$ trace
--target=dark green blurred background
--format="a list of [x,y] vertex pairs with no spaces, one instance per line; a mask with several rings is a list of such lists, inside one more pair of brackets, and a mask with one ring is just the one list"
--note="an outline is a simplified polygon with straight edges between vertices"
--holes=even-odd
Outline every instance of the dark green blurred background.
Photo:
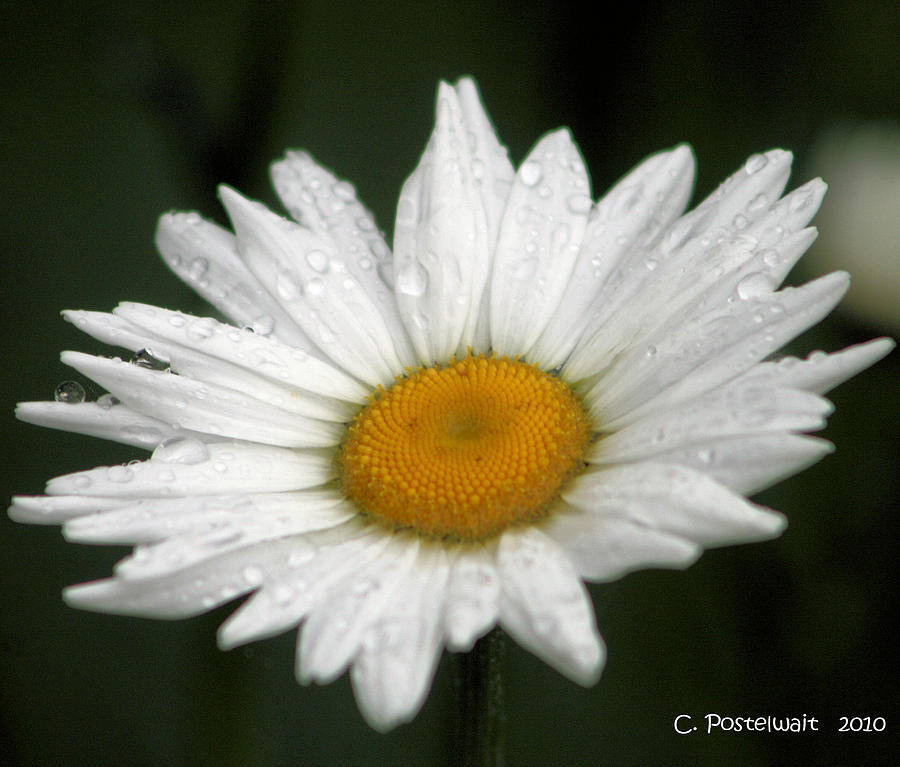
[[[16,423],[11,414],[15,401],[50,398],[56,384],[73,375],[57,361],[60,349],[102,350],[58,318],[61,308],[111,309],[119,300],[136,300],[203,314],[204,305],[170,274],[153,251],[155,218],[167,209],[194,209],[223,221],[214,193],[219,181],[274,204],[266,176],[268,163],[288,147],[304,148],[353,183],[389,233],[397,194],[428,138],[436,79],[475,74],[501,137],[518,163],[541,133],[564,123],[574,130],[599,193],[648,153],[687,140],[699,155],[698,195],[705,195],[752,152],[783,145],[799,155],[793,186],[816,172],[807,166],[814,137],[837,120],[900,120],[900,6],[895,1],[630,3],[591,20],[563,5],[542,2],[370,3],[255,1],[223,3],[45,2],[6,9],[2,75],[2,305],[4,337],[2,495],[40,492],[48,476],[142,457],[141,451]],[[515,646],[508,651],[508,761],[509,765],[886,764],[897,753],[898,365],[897,354],[832,394],[838,409],[824,435],[838,444],[838,453],[758,499],[785,511],[792,523],[780,541],[709,552],[688,572],[643,572],[592,590],[610,655],[598,686],[581,690]],[[96,615],[67,609],[58,595],[64,585],[105,575],[125,550],[63,544],[58,529],[17,525],[0,518],[0,763],[7,765],[449,765],[456,661],[445,655],[429,700],[415,722],[383,737],[361,723],[346,678],[326,688],[300,688],[292,678],[293,633],[226,654],[215,649],[214,631],[229,610],[177,623]],[[804,735],[674,735],[675,715],[817,715],[823,732]],[[792,349],[837,348],[892,330],[839,311]],[[887,717],[886,734],[836,734],[840,715]]]

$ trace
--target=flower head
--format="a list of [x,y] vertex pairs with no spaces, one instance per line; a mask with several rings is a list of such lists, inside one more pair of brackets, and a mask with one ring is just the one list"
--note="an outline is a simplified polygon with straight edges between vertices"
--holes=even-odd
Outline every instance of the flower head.
[[772,353],[832,310],[847,288],[848,275],[837,272],[800,287],[777,288],[815,237],[808,225],[826,189],[816,180],[783,197],[791,156],[780,150],[754,156],[695,210],[682,216],[693,185],[694,157],[686,145],[649,157],[595,203],[581,157],[566,129],[547,134],[516,171],[497,139],[471,79],[440,85],[435,132],[399,199],[392,252],[353,189],[303,153],[289,152],[271,171],[291,221],[225,187],[219,191],[235,234],[191,213],[169,213],[160,220],[156,241],[168,265],[233,323],[128,302],[109,313],[67,311],[64,316],[88,334],[136,354],[130,361],[65,351],[63,361],[110,392],[99,400],[21,404],[20,419],[153,450],[147,461],[80,472],[50,479],[45,497],[16,497],[10,514],[22,522],[61,523],[69,540],[136,545],[111,578],[66,589],[66,602],[86,609],[168,618],[185,617],[250,594],[219,630],[224,649],[299,626],[297,678],[326,684],[348,669],[361,711],[371,726],[386,730],[414,716],[425,698],[442,648],[465,650],[496,624],[565,675],[584,685],[596,681],[606,656],[584,581],[608,581],[640,567],[687,567],[705,547],[771,538],[783,531],[785,518],[744,498],[823,457],[832,446],[804,433],[821,428],[831,408],[819,395],[885,355],[893,344],[885,338],[829,355],[773,360]]

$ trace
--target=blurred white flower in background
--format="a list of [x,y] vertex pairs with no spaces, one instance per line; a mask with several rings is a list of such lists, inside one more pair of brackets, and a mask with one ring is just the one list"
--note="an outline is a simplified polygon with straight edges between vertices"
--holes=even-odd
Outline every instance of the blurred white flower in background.
[[842,309],[877,327],[900,332],[900,123],[840,124],[823,133],[815,143],[810,156],[809,171],[828,180],[829,190],[816,221],[821,233],[805,264],[816,272],[838,268],[848,268],[853,278],[849,292],[841,305]]

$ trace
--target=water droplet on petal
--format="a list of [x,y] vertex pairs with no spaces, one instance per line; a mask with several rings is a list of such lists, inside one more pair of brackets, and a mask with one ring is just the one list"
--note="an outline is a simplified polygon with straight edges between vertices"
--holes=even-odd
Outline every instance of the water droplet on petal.
[[737,286],[737,293],[739,298],[743,300],[760,297],[771,291],[773,286],[769,278],[764,273],[756,272],[748,275],[741,280]]
[[327,272],[329,260],[327,255],[323,252],[319,250],[313,250],[306,254],[306,261],[312,269],[320,273],[324,273]]
[[107,393],[100,396],[97,400],[97,405],[102,408],[107,410],[120,403],[120,402],[114,395]]
[[189,267],[189,277],[195,280],[199,280],[206,272],[208,268],[208,260],[202,257],[197,257],[192,260]]
[[241,574],[246,584],[252,587],[260,585],[264,579],[264,573],[260,567],[253,565],[247,565],[241,570]]
[[768,158],[761,154],[755,154],[747,160],[744,168],[746,173],[749,175],[755,174],[764,168],[768,163]]
[[212,336],[216,325],[215,320],[208,318],[200,318],[192,323],[187,330],[187,336],[193,340],[203,340]]
[[301,297],[301,290],[290,271],[282,270],[276,275],[276,289],[280,298],[287,301],[295,301]]
[[306,288],[307,294],[311,296],[317,296],[322,294],[325,290],[325,282],[320,278],[317,277],[313,278],[307,283]]
[[119,483],[123,483],[131,481],[134,477],[134,472],[128,465],[118,465],[107,468],[107,478],[110,482]]
[[138,367],[150,370],[167,370],[169,367],[169,363],[154,352],[148,348],[142,348],[132,356],[130,362]]
[[542,177],[542,170],[540,164],[534,161],[528,161],[522,165],[519,171],[519,175],[522,181],[526,186],[533,187],[539,182]]
[[263,314],[252,321],[250,328],[256,334],[263,336],[268,336],[274,330],[275,322],[274,318],[268,314]]
[[209,458],[209,449],[205,443],[193,438],[173,437],[161,443],[152,453],[151,460],[166,463],[195,464],[203,462]]
[[54,397],[55,401],[70,404],[78,404],[84,402],[86,394],[84,387],[79,383],[75,381],[64,381],[55,388]]
[[427,287],[428,277],[427,273],[423,266],[416,261],[412,261],[401,268],[396,276],[396,283],[398,291],[403,294],[415,297],[422,296],[425,292]]

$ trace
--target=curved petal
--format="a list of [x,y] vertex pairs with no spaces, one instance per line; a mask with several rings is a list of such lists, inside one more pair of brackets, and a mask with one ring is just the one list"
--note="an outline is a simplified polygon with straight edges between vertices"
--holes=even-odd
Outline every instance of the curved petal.
[[751,380],[732,383],[665,411],[636,421],[597,441],[589,448],[586,460],[599,464],[648,459],[675,449],[695,446],[703,448],[715,439],[746,436],[762,432],[785,432],[814,431],[824,427],[826,418],[834,409],[827,400],[811,393],[762,385]]
[[414,536],[394,535],[381,557],[355,570],[333,586],[326,599],[315,607],[304,624],[298,644],[298,679],[304,683],[315,681],[324,685],[338,677],[348,666],[360,649],[367,630],[383,617],[395,591],[404,588],[403,583],[414,568],[420,546],[420,540]]
[[271,525],[272,530],[281,530],[290,517],[291,530],[296,534],[340,525],[358,513],[337,491],[329,489],[278,493],[263,493],[234,495],[196,496],[188,498],[163,498],[141,499],[113,509],[85,515],[69,520],[62,530],[67,540],[84,543],[119,544],[152,543],[198,531],[221,530],[223,525],[239,528],[255,529],[263,525]]
[[156,245],[168,266],[186,283],[239,327],[248,327],[258,334],[273,337],[304,352],[320,354],[307,336],[245,265],[238,254],[236,240],[233,234],[195,213],[168,213],[160,218],[156,233]]
[[457,651],[470,651],[476,640],[488,632],[497,622],[499,598],[501,589],[500,578],[496,565],[496,551],[493,545],[459,547],[450,570],[444,613],[444,629],[448,648]]
[[[488,247],[491,255],[495,248],[502,218],[515,176],[515,170],[509,159],[507,150],[500,142],[482,103],[476,84],[471,78],[460,78],[455,87],[462,112],[462,119],[469,136],[472,161],[471,167],[475,185],[480,188],[486,218]],[[480,351],[487,351],[490,346],[490,290],[482,290],[480,304],[477,308],[477,319],[473,341],[474,348]]]
[[322,236],[278,216],[259,203],[247,199],[228,187],[222,186],[218,192],[235,229],[239,252],[252,272],[323,353],[344,370],[372,385],[388,384],[403,367],[390,333],[377,307],[346,268],[333,243]]
[[140,412],[150,412],[178,427],[227,438],[255,441],[264,444],[303,448],[338,445],[343,435],[343,424],[310,418],[267,403],[246,394],[206,381],[199,381],[165,371],[148,369],[119,360],[97,357],[77,352],[64,352],[61,356],[62,361],[100,384],[126,405]]
[[289,559],[286,567],[274,573],[269,581],[222,624],[218,633],[218,644],[221,649],[228,649],[266,637],[275,635],[294,627],[314,609],[326,600],[335,584],[363,569],[384,551],[391,538],[380,531],[362,530],[361,526],[350,523],[321,541],[311,536],[308,547]]
[[415,565],[400,587],[393,593],[380,618],[368,627],[362,639],[361,648],[350,670],[350,676],[358,706],[368,724],[378,731],[384,732],[413,718],[421,707],[430,686],[442,648],[441,615],[448,570],[447,555],[439,543],[422,547]]
[[614,580],[634,570],[649,568],[684,568],[695,562],[702,552],[702,548],[695,543],[675,534],[649,527],[629,518],[583,512],[567,507],[556,511],[540,529],[559,543],[573,561],[580,575],[590,581],[603,582]]
[[588,179],[583,161],[567,129],[561,129],[542,138],[519,169],[508,200],[497,242],[490,285],[490,316],[491,344],[496,353],[513,357],[527,354],[547,326],[558,307],[572,274],[592,206]]
[[456,91],[442,82],[438,93],[436,125],[419,165],[403,186],[398,204],[394,236],[394,286],[398,305],[421,362],[427,365],[447,360],[459,350],[473,345],[481,300],[490,265],[490,246],[484,200],[474,175],[468,135]]
[[166,422],[140,413],[122,404],[93,402],[73,403],[47,402],[26,402],[17,404],[16,417],[24,422],[46,427],[93,436],[145,449],[151,450],[164,440],[180,436],[202,439],[210,439],[209,435],[177,428]]
[[207,495],[212,491],[223,493],[277,492],[299,490],[323,484],[335,476],[331,452],[303,451],[258,445],[222,442],[208,444],[205,454],[198,455],[195,463],[174,463],[159,459],[100,468],[68,474],[49,480],[45,491],[50,495],[85,495],[120,498],[150,498]]
[[382,276],[390,272],[391,253],[371,214],[359,200],[352,184],[336,177],[332,172],[320,165],[308,153],[291,151],[271,166],[271,177],[276,190],[285,207],[296,221],[331,243],[335,254],[330,266],[333,270],[338,263],[359,285],[377,307],[394,343],[398,356],[405,366],[414,364],[414,354],[399,314],[391,287]]
[[786,288],[774,294],[738,293],[733,301],[711,311],[674,332],[661,331],[659,338],[649,338],[649,344],[624,353],[606,375],[601,378],[585,396],[592,413],[602,414],[603,429],[615,430],[652,412],[673,406],[738,376],[828,314],[843,296],[850,284],[847,273],[833,273],[798,288]]
[[761,385],[788,386],[820,393],[824,393],[859,373],[887,355],[895,346],[895,342],[888,338],[881,338],[849,347],[841,351],[829,354],[821,351],[812,352],[806,360],[800,360],[794,357],[785,357],[777,361],[759,363],[745,373],[739,380]]
[[620,180],[592,209],[573,273],[557,309],[532,351],[531,355],[540,366],[546,369],[560,367],[575,346],[585,329],[587,319],[593,312],[606,310],[602,300],[598,302],[598,296],[606,281],[622,262],[634,254],[647,252],[672,223],[683,211],[692,190],[695,172],[695,158],[689,146],[681,145],[672,150],[649,157]]
[[588,513],[629,519],[639,524],[694,541],[705,546],[712,546],[766,539],[780,535],[786,524],[784,517],[776,512],[753,504],[701,472],[673,464],[643,462],[612,467],[585,473],[575,479],[562,494],[563,500],[578,509]]
[[65,311],[63,316],[80,329],[101,340],[155,358],[173,372],[249,394],[272,405],[304,415],[327,420],[347,421],[365,400],[367,391],[363,385],[327,363],[301,351],[209,318],[200,318],[141,304],[121,304],[113,314],[81,311]]
[[597,631],[590,599],[571,561],[558,544],[534,527],[512,528],[501,536],[498,546],[497,563],[503,588],[500,603],[500,623],[516,641],[572,680],[586,686],[594,683],[599,676],[605,659],[605,646]]

